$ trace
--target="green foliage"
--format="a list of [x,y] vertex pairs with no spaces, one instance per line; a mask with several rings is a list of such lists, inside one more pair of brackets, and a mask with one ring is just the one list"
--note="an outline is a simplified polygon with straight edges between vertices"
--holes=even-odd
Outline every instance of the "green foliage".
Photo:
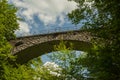
[[[7,62],[8,58],[14,60],[15,60],[15,56],[11,56],[13,55],[9,53],[11,53],[11,48],[12,48],[10,44],[9,44],[5,38],[6,37],[3,37],[0,33],[0,75],[2,76],[4,73],[5,72],[3,68],[4,68],[3,63],[9,63]],[[8,66],[7,64],[6,67]],[[2,78],[1,76],[0,79]]]
[[[65,41],[61,41],[58,45],[54,45],[54,50],[57,51],[64,51],[62,52],[67,51],[68,51],[73,49],[73,44],[72,43],[68,44],[71,46],[69,47],[66,46],[66,42]],[[67,53],[69,52],[65,52]]]
[[17,22],[18,18],[16,17],[16,13],[17,9],[12,5],[8,4],[6,0],[0,0],[0,33],[3,37],[4,35],[4,39],[5,38],[8,40],[15,38],[15,37],[14,33],[17,28],[18,30],[18,23]]
[[16,13],[15,15],[17,9],[12,5],[8,4],[6,0],[0,0],[0,61],[4,60],[4,62],[7,58],[14,57],[10,55],[11,51],[11,47],[12,48],[8,42],[7,40],[9,40],[13,38],[14,36],[15,38],[14,32],[17,28],[18,30],[18,23],[17,22],[18,18],[16,17]]
[[2,75],[3,79],[8,80],[35,80],[33,78],[33,74],[34,74],[32,70],[33,69],[31,69],[27,66],[23,65],[19,65],[17,69],[17,67],[13,67],[13,66],[8,64],[6,67],[6,64],[3,64],[4,74]]
[[[94,46],[88,54],[86,58],[87,59],[82,60],[83,62],[83,64],[81,65],[88,67],[88,69],[90,72],[91,76],[95,78],[95,80],[119,80],[120,78],[120,58],[120,49],[119,51],[120,46],[119,41],[120,43],[120,26],[119,28],[120,22],[120,18],[119,20],[120,14],[119,16],[120,10],[120,1],[118,0],[72,0],[78,3],[78,9],[74,10],[70,13],[68,15],[71,21],[75,24],[77,23],[77,25],[80,21],[85,20],[83,28],[88,29],[92,29],[91,31],[93,36],[97,37],[98,38],[93,38],[92,42]],[[86,2],[92,3],[92,5],[86,5]],[[81,17],[80,15],[82,15],[85,17]],[[77,15],[79,14],[79,16]]]
[[0,80],[34,80],[32,79],[33,77],[34,76],[29,76],[33,74],[32,71],[33,70],[24,65],[20,65],[16,67],[15,67],[8,62],[8,60],[15,60],[15,56],[12,55],[11,50],[12,48],[8,41],[9,40],[15,38],[15,34],[14,33],[17,28],[18,30],[18,24],[17,22],[18,18],[16,17],[16,13],[17,9],[12,5],[8,4],[6,0],[0,0]]
[[[41,80],[61,80],[61,77],[51,74],[51,73],[53,70],[45,67],[43,66],[37,66],[35,69],[35,73],[36,73],[34,77],[32,77],[36,80],[40,79]],[[57,73],[57,71],[54,71],[54,73]]]
[[34,70],[32,71],[34,74],[32,76],[34,80],[40,80],[38,79],[43,80],[61,80],[61,77],[60,77],[56,75],[59,71],[58,69],[57,71],[55,66],[54,68],[55,65],[51,63],[49,63],[47,64],[46,62],[46,65],[42,63],[41,58],[39,57],[37,58],[36,58],[32,60],[28,63],[28,66],[32,68],[30,69]]
[[55,50],[57,50],[57,52],[53,52],[53,54],[48,56],[50,57],[50,59],[57,64],[62,68],[62,76],[60,76],[64,79],[70,80],[74,79],[72,80],[76,79],[74,80],[78,79],[76,80],[83,80],[87,78],[84,76],[88,76],[88,72],[86,72],[84,73],[85,70],[87,70],[87,68],[83,67],[80,62],[79,60],[85,57],[86,57],[87,53],[83,52],[85,53],[76,54],[74,50],[73,52],[73,46],[71,45],[74,45],[70,43],[71,47],[66,48],[68,47],[66,47],[66,42],[61,41],[61,42],[59,45],[55,45]]

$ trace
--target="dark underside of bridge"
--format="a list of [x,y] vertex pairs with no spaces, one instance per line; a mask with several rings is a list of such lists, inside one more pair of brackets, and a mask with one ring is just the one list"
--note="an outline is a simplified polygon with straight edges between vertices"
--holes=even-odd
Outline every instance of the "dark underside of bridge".
[[[27,63],[34,58],[36,58],[44,54],[46,54],[50,52],[54,52],[55,50],[54,49],[54,45],[57,45],[62,41],[58,40],[53,40],[55,41],[51,41],[38,44],[27,48],[26,49],[19,52],[14,55],[17,55],[16,63],[20,64],[24,64]],[[74,40],[63,40],[66,42],[66,46],[69,47],[70,47],[70,44],[68,43],[72,43],[73,45],[73,50],[84,51],[89,51],[91,47],[91,44],[87,42],[80,41]]]

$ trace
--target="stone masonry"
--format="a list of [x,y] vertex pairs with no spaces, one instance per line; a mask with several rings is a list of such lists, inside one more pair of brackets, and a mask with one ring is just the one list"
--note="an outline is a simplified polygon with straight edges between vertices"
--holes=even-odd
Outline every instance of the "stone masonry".
[[40,35],[28,36],[24,37],[20,37],[14,40],[11,40],[10,43],[12,44],[13,48],[12,50],[13,54],[14,54],[31,46],[45,42],[56,40],[75,40],[87,42],[90,42],[91,38],[91,36],[89,32],[81,31],[74,31],[72,32],[63,32],[48,34]]

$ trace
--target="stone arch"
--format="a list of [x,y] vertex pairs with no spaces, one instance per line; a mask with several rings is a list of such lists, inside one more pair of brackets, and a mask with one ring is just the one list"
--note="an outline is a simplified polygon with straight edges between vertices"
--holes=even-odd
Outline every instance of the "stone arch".
[[11,50],[13,54],[15,54],[23,50],[28,48],[28,47],[32,46],[46,42],[56,40],[75,40],[87,42],[91,42],[90,41],[92,37],[89,32],[79,31],[75,31],[73,32],[64,32],[56,33],[48,34],[40,35],[36,35],[30,36],[20,37],[14,40],[11,40],[10,42],[13,47],[13,49]]
[[[61,40],[52,40],[54,41],[49,41],[34,45],[35,46],[31,46],[15,54],[16,56],[17,54],[17,57],[16,62],[20,64],[22,64],[26,63],[30,60],[37,57],[42,55],[46,53],[48,53],[54,51],[54,47],[52,46],[57,45],[59,44]],[[72,49],[82,51],[88,51],[90,49],[91,45],[91,43],[77,40],[62,40],[67,42],[67,44],[66,46],[69,47],[70,45],[68,43],[72,43],[74,48]]]

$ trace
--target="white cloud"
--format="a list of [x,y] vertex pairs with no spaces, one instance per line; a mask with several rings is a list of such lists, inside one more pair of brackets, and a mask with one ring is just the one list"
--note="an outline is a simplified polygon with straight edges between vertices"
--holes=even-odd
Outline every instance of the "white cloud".
[[18,26],[20,26],[19,30],[16,30],[15,34],[17,34],[17,36],[26,36],[30,34],[30,31],[27,23],[18,21],[18,22],[20,25]]
[[[39,20],[43,22],[45,26],[51,24],[55,24],[57,20],[57,18],[60,20],[59,25],[60,25],[64,24],[65,20],[64,22],[65,14],[66,14],[71,11],[75,9],[76,8],[77,8],[76,4],[77,5],[75,2],[71,1],[70,2],[66,0],[12,0],[13,4],[17,5],[16,6],[21,8],[22,9],[26,9],[22,11],[20,10],[17,12],[23,16],[25,16],[26,20],[31,20],[32,22],[33,18],[33,15],[38,15],[36,16],[40,19]],[[21,23],[21,24],[25,25],[25,23]]]

